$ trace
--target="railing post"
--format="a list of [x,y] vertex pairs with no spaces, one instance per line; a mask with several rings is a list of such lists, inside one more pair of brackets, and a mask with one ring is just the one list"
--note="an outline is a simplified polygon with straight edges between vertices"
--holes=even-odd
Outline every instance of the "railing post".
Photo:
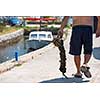
[[18,52],[16,50],[15,55],[15,60],[18,61]]

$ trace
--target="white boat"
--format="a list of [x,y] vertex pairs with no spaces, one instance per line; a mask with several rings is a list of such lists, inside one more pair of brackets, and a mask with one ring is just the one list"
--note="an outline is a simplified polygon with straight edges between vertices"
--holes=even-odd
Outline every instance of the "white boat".
[[34,31],[30,33],[29,36],[28,44],[28,48],[33,48],[35,50],[40,48],[50,43],[53,39],[53,37],[52,32],[48,31]]

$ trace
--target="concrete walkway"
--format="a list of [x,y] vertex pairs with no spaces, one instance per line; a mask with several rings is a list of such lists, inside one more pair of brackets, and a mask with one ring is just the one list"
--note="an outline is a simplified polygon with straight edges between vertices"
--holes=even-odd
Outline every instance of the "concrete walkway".
[[[53,44],[48,45],[48,50],[47,50],[41,53],[37,56],[32,59],[31,59],[24,63],[20,66],[17,66],[11,70],[8,71],[0,74],[0,83],[30,83],[28,82],[35,83],[95,83],[100,82],[100,38],[96,39],[94,36],[94,47],[93,51],[94,51],[90,62],[91,70],[90,68],[93,77],[89,79],[87,78],[83,75],[83,79],[78,79],[73,77],[72,74],[76,72],[76,69],[73,60],[73,56],[72,56],[68,54],[69,49],[69,44],[70,34],[68,34],[68,36],[65,42],[66,53],[67,59],[67,64],[66,66],[67,70],[66,74],[69,78],[68,79],[64,78],[59,70],[59,52],[56,46],[55,48]],[[83,59],[82,60],[83,62]]]

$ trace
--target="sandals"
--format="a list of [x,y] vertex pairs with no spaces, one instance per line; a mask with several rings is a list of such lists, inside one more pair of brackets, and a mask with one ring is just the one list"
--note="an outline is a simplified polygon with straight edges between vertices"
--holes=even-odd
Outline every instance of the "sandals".
[[[82,66],[80,69],[83,74],[84,72],[84,74],[87,78],[91,78],[92,76],[89,70],[90,68],[91,67]],[[71,75],[77,78],[82,78],[82,74],[73,74]]]
[[89,70],[90,68],[91,67],[82,66],[80,69],[83,74],[84,72],[84,74],[87,78],[91,78],[92,76]]
[[72,74],[72,76],[74,76],[76,78],[82,78],[82,74]]

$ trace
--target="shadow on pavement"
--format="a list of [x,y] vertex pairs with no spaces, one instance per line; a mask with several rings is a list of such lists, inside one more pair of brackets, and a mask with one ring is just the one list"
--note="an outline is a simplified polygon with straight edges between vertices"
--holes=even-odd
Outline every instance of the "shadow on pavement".
[[100,47],[97,47],[93,49],[93,54],[94,58],[100,60]]
[[62,77],[63,78],[58,78],[44,81],[40,82],[41,83],[85,83],[90,81],[88,80],[83,80],[83,78],[79,78],[71,77],[67,79]]

